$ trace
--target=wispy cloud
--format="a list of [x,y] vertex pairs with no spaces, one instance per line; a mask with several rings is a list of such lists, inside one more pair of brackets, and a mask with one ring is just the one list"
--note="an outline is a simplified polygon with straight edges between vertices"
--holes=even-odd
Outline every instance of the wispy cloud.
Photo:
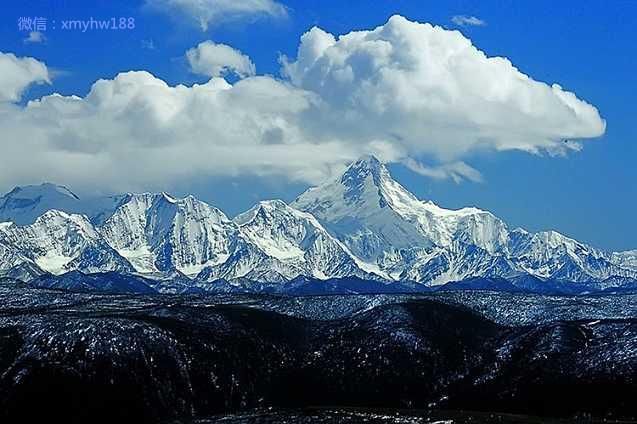
[[154,43],[153,39],[146,40],[142,39],[141,42],[141,46],[143,49],[152,50],[156,50],[156,47]]
[[24,39],[24,43],[42,43],[46,41],[46,37],[45,36],[42,32],[37,31],[33,31],[29,33],[28,37]]
[[487,25],[486,21],[474,16],[462,15],[456,15],[451,18],[452,22],[458,26],[485,26]]
[[252,21],[263,17],[280,18],[287,16],[287,8],[282,4],[274,0],[146,0],[146,5],[152,9],[172,15],[181,15],[196,23],[201,27],[202,31],[207,31],[209,27],[223,22],[247,20]]
[[435,166],[426,166],[410,158],[407,158],[402,161],[405,166],[414,172],[435,179],[451,179],[457,183],[467,180],[474,182],[483,182],[483,176],[479,171],[462,161],[453,162]]

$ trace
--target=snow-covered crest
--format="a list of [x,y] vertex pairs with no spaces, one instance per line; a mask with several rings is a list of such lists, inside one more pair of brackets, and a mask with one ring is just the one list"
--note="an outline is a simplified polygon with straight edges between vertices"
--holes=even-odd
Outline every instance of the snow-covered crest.
[[504,222],[489,212],[474,207],[451,210],[417,198],[392,177],[386,166],[373,156],[366,156],[352,163],[344,173],[320,186],[309,189],[289,205],[279,200],[263,201],[231,220],[220,210],[191,196],[178,198],[165,193],[128,194],[83,200],[64,187],[47,184],[15,189],[0,199],[0,273],[32,276],[44,272],[61,273],[73,270],[88,272],[107,271],[132,272],[168,280],[176,275],[182,280],[192,279],[200,283],[222,279],[243,279],[266,282],[283,282],[301,276],[323,279],[352,276],[390,281],[415,281],[430,286],[473,277],[535,278],[539,281],[549,280],[597,282],[609,279],[637,279],[636,252],[609,253],[579,242],[554,231],[531,233],[520,229],[510,230]]
[[548,232],[531,235],[525,232],[511,232],[503,221],[492,214],[474,207],[452,210],[442,208],[431,201],[421,201],[392,178],[387,168],[375,157],[365,157],[353,163],[342,176],[318,187],[311,188],[300,196],[292,205],[317,217],[322,224],[348,246],[354,254],[376,265],[396,279],[408,279],[435,284],[477,276],[513,276],[526,273],[544,278],[566,277],[580,281],[604,278],[624,271],[617,269],[609,255],[566,237],[556,232]]

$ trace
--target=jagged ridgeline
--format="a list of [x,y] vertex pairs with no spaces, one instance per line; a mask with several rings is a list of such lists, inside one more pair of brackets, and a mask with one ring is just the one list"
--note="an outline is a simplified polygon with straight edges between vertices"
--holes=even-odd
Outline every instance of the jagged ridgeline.
[[220,210],[191,196],[176,198],[166,193],[149,193],[80,198],[64,187],[48,183],[37,186],[18,187],[0,198],[0,275],[26,281],[38,281],[44,285],[69,285],[69,279],[79,278],[77,273],[127,276],[152,290],[177,291],[189,288],[232,287],[275,290],[310,282],[315,285],[336,279],[349,279],[348,290],[412,288],[453,287],[540,291],[550,289],[565,292],[635,289],[637,285],[637,251],[609,252],[586,245],[554,231],[531,233],[521,229],[511,229],[492,213],[472,207],[455,210],[443,209],[432,202],[420,200],[393,179],[385,166],[371,155],[351,164],[344,173],[320,186],[309,189],[289,205],[279,200],[261,202],[231,220]]

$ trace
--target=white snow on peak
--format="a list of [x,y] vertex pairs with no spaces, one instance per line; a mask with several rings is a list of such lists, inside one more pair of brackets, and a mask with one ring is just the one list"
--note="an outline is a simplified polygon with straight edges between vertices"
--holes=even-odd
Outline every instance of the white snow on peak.
[[11,221],[19,225],[28,225],[34,223],[39,216],[51,209],[55,209],[70,213],[86,214],[94,223],[99,224],[109,216],[118,206],[125,195],[109,196],[97,196],[80,198],[65,186],[49,183],[17,187],[0,198],[0,221]]
[[637,271],[637,250],[628,250],[630,251],[616,252],[612,253],[613,262],[620,266],[628,268]]
[[188,275],[198,274],[204,267],[216,265],[223,262],[228,258],[232,235],[236,230],[234,224],[219,210],[190,196],[183,199],[179,199],[165,193],[143,193],[130,195],[128,201],[121,205],[100,229],[108,243],[128,259],[139,272],[155,272],[176,269]]
[[310,276],[322,279],[353,276],[419,282],[433,286],[470,277],[516,277],[527,273],[539,278],[581,282],[600,281],[613,277],[637,279],[637,251],[609,253],[596,249],[554,231],[532,233],[522,229],[509,230],[505,223],[488,211],[470,207],[455,210],[443,208],[430,201],[420,200],[394,179],[387,168],[374,156],[366,156],[353,163],[339,176],[302,194],[290,205],[280,200],[263,201],[231,220],[220,210],[191,196],[179,198],[164,192],[105,196],[81,200],[65,187],[48,184],[18,188],[0,198],[0,272],[20,265],[55,273],[77,270],[92,272],[112,270],[150,275],[178,275],[205,281],[240,278],[271,282],[284,281],[300,276]]
[[85,237],[95,239],[99,238],[99,234],[86,216],[78,214],[69,214],[60,210],[50,209],[36,219],[34,225],[42,227],[50,228],[53,226],[71,228]]
[[470,239],[483,248],[491,250],[506,242],[506,229],[503,223],[487,212],[474,208],[466,208],[455,211],[441,208],[433,203],[421,201],[391,177],[387,168],[374,157],[366,157],[351,164],[341,177],[304,193],[291,205],[314,215],[343,241],[356,254],[368,261],[374,261],[393,249],[408,249],[414,247],[450,246],[458,236]]
[[422,201],[422,204],[425,209],[434,214],[440,216],[465,216],[479,214],[489,214],[491,213],[474,207],[467,207],[455,210],[442,208],[431,201]]
[[176,198],[169,194],[165,192],[162,192],[161,194],[165,200],[166,200],[171,203],[177,203],[178,200]]
[[19,194],[23,198],[34,198],[39,196],[43,196],[55,193],[72,198],[76,200],[80,200],[78,196],[65,186],[48,182],[44,182],[44,183],[37,185],[18,186],[10,193]]
[[303,260],[304,252],[299,246],[299,238],[305,237],[305,229],[300,226],[296,215],[283,201],[261,201],[250,210],[236,217],[234,221],[242,228],[244,234],[254,243],[269,256],[282,260],[296,259]]
[[88,272],[115,270],[129,270],[128,264],[111,247],[106,244],[99,233],[85,216],[76,214],[69,214],[56,210],[49,210],[36,219],[33,224],[22,226],[13,225],[2,229],[2,241],[15,247],[26,258],[34,263],[43,270],[56,274],[78,269]]
[[623,263],[625,268],[632,262],[631,255],[609,255],[553,231],[532,234],[520,229],[509,231],[505,223],[491,213],[474,207],[453,210],[443,208],[430,201],[421,201],[393,179],[386,167],[374,158],[366,157],[355,162],[339,177],[303,193],[291,206],[312,214],[356,255],[365,261],[376,265],[395,279],[411,279],[435,284],[477,276],[510,276],[527,273],[545,278],[559,278],[580,281],[605,278],[615,273],[626,274],[616,264]]
[[301,210],[312,209],[312,204],[323,206],[329,206],[330,217],[334,219],[347,216],[351,216],[353,211],[359,216],[366,207],[378,208],[388,206],[395,212],[407,218],[427,213],[442,217],[461,217],[477,214],[488,214],[488,212],[472,207],[455,210],[441,208],[431,201],[421,201],[393,178],[386,167],[375,156],[367,155],[351,164],[342,175],[323,185],[311,188],[297,198],[293,205]]
[[564,246],[569,247],[567,248],[572,249],[581,244],[575,240],[571,238],[567,237],[556,231],[552,230],[537,232],[534,237],[551,248],[556,248]]
[[32,185],[17,187],[0,198],[0,221],[12,221],[19,225],[26,225],[34,222],[36,218],[48,210],[55,208],[77,212],[80,204],[79,198],[66,187],[49,183],[44,183],[39,185]]
[[298,210],[279,200],[261,201],[254,207],[234,219],[244,236],[268,257],[273,258],[278,262],[277,266],[280,272],[289,277],[304,275],[322,279],[338,276],[364,276],[372,274],[383,275],[376,266],[366,264],[351,253],[343,243],[331,235],[313,215]]

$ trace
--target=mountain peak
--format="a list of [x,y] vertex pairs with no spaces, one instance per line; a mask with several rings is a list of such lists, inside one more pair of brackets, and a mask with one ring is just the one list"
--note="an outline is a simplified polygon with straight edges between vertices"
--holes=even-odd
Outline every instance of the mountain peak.
[[383,167],[383,163],[375,156],[372,154],[367,154],[360,157],[349,166],[364,167],[370,169],[380,169]]
[[522,230],[509,231],[505,223],[490,213],[472,207],[456,210],[444,209],[429,201],[420,201],[397,181],[378,158],[368,155],[352,162],[343,174],[318,187],[308,190],[290,205],[280,200],[262,201],[231,221],[221,211],[191,195],[181,199],[165,192],[132,194],[79,199],[65,187],[49,183],[17,188],[0,199],[0,272],[16,271],[15,265],[32,266],[36,271],[19,270],[20,275],[37,275],[43,272],[59,273],[74,270],[93,272],[114,270],[155,275],[173,273],[204,281],[221,278],[243,278],[263,282],[281,281],[302,275],[320,279],[354,276],[418,282],[434,285],[474,277],[517,277],[521,275],[581,282],[604,281],[610,277],[637,279],[637,252],[607,254],[552,231],[529,233]]
[[50,209],[56,208],[68,211],[77,212],[81,202],[78,196],[64,186],[46,182],[38,185],[28,185],[15,187],[14,189],[0,198],[0,221],[12,221],[19,225],[24,225],[33,223],[38,216]]
[[263,208],[272,209],[276,210],[285,209],[289,207],[285,202],[279,199],[274,199],[272,200],[266,200],[258,202],[258,206]]
[[40,184],[32,185],[17,186],[1,198],[37,199],[37,197],[61,195],[67,196],[76,200],[80,200],[78,196],[65,186],[49,182],[44,182]]
[[45,190],[52,191],[71,197],[77,200],[80,200],[80,198],[66,186],[53,183],[49,182],[45,182],[38,186]]
[[342,175],[340,179],[341,183],[347,186],[353,186],[359,184],[371,175],[374,185],[380,185],[382,177],[385,176],[389,177],[389,174],[383,163],[373,155],[365,155],[351,164]]
[[274,200],[267,200],[258,202],[257,204],[247,211],[236,216],[233,220],[237,225],[242,226],[252,221],[260,214],[267,219],[267,216],[278,213],[288,213],[293,209],[281,200],[276,199]]
[[36,219],[36,223],[39,222],[46,222],[47,220],[59,218],[65,219],[69,219],[71,215],[61,210],[54,209],[50,209],[46,211]]
[[342,175],[336,179],[317,187],[311,188],[297,198],[292,206],[300,210],[314,214],[321,219],[325,218],[321,211],[329,212],[343,218],[361,213],[367,215],[378,209],[408,209],[413,205],[419,202],[417,198],[392,178],[387,168],[379,159],[372,155],[365,155],[349,165]]

